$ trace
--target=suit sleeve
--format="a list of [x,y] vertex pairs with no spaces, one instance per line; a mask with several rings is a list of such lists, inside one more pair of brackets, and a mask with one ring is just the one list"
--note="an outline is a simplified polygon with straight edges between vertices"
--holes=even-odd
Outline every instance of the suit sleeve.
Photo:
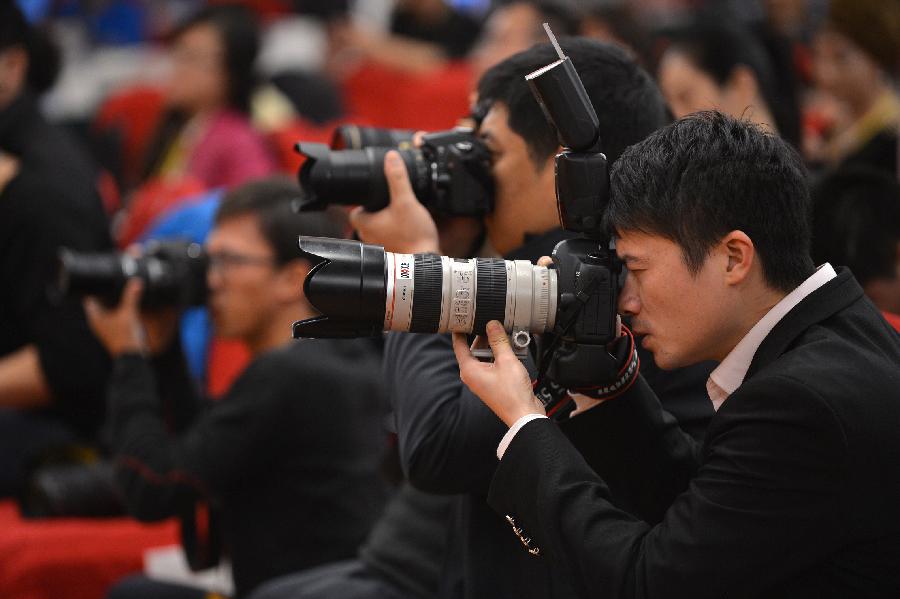
[[702,465],[686,490],[672,501],[660,522],[654,526],[618,507],[608,485],[595,473],[559,430],[544,419],[527,424],[512,442],[493,479],[489,502],[500,514],[510,514],[541,549],[543,558],[569,566],[584,597],[738,597],[759,595],[779,581],[804,570],[836,550],[837,543],[848,528],[841,509],[848,467],[845,436],[837,419],[824,402],[795,380],[767,378],[768,391],[748,382],[725,403],[710,430]]
[[462,383],[449,335],[392,334],[388,336],[385,348],[384,372],[395,416],[401,462],[406,474],[414,486],[426,491],[438,493],[486,493],[497,464],[496,449],[506,430],[505,425]]
[[689,480],[695,475],[699,462],[699,447],[692,437],[683,432],[675,418],[663,409],[655,393],[641,375],[627,394],[605,402],[560,424],[560,428],[594,471],[608,486],[615,505],[649,523],[658,523],[676,496],[686,490]]
[[257,465],[264,462],[272,442],[266,433],[273,428],[268,420],[277,410],[271,410],[271,401],[278,396],[277,384],[251,365],[225,396],[199,417],[179,436],[172,435],[162,415],[156,374],[148,361],[137,355],[124,355],[115,361],[109,388],[110,420],[117,465],[117,477],[131,515],[143,520],[157,520],[178,514],[194,498],[220,494],[236,484]]

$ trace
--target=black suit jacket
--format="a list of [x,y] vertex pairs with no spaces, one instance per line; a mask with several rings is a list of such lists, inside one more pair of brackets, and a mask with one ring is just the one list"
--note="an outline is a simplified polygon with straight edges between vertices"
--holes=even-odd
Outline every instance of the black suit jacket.
[[[544,561],[536,561],[520,549],[519,541],[511,534],[509,525],[487,505],[487,492],[497,464],[496,449],[507,428],[460,380],[449,335],[388,334],[385,348],[384,375],[393,406],[401,461],[411,483],[425,491],[444,494],[460,494],[449,528],[449,555],[441,576],[441,597],[494,598],[567,598],[576,596],[571,576],[552,568]],[[652,383],[670,411],[692,431],[702,432],[713,412],[703,386],[709,371],[709,365],[682,370],[676,373],[656,373]],[[562,231],[554,231],[528,242],[507,259],[534,259],[549,254],[554,245],[567,234]],[[579,421],[591,412],[562,424],[562,428],[585,452],[591,448],[595,433]],[[614,480],[617,495],[632,504],[639,503],[644,491],[624,484],[619,488]]]
[[[552,422],[542,419],[529,423],[515,436],[494,476],[488,501],[500,514],[511,514],[541,552],[538,558],[571,575],[582,597],[900,597],[900,337],[884,320],[846,269],[839,276],[807,297],[776,325],[757,351],[744,383],[727,399],[711,422],[703,445],[698,449],[663,411],[647,385],[638,384],[625,395],[585,413],[595,427],[594,449],[580,454]],[[602,475],[616,459],[629,459],[629,467],[615,471],[633,489],[644,489],[645,497],[622,510]]]

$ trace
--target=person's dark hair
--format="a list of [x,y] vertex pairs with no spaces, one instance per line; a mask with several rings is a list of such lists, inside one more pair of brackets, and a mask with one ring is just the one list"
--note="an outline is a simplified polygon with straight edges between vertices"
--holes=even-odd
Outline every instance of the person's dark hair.
[[699,69],[710,76],[719,85],[725,85],[733,74],[735,67],[744,66],[751,70],[760,88],[760,94],[771,112],[780,135],[796,147],[800,144],[801,123],[796,81],[789,45],[773,33],[764,31],[756,32],[736,23],[725,24],[705,22],[670,31],[666,36],[671,42],[670,48],[682,53]]
[[24,49],[28,57],[27,84],[31,91],[41,94],[50,89],[56,80],[60,67],[60,56],[58,48],[43,31],[30,25],[14,1],[0,1],[0,51],[16,47],[20,47]]
[[228,81],[228,100],[231,107],[245,113],[249,111],[251,94],[256,83],[254,65],[259,47],[259,37],[258,24],[254,13],[243,5],[226,4],[206,6],[182,23],[173,33],[171,39],[176,39],[189,30],[200,25],[210,25],[216,30],[221,38],[224,51],[224,63]]
[[[603,149],[609,160],[614,161],[626,147],[639,141],[669,121],[667,106],[653,79],[620,47],[584,38],[563,38],[559,41],[578,72],[598,116]],[[483,115],[491,105],[497,102],[504,104],[509,110],[508,126],[525,140],[531,158],[538,167],[558,149],[558,141],[555,131],[548,122],[524,79],[525,75],[559,59],[551,43],[536,45],[505,60],[488,70],[478,82],[478,111]]]
[[320,212],[296,212],[292,204],[303,195],[295,180],[287,176],[276,176],[247,183],[231,190],[224,197],[213,220],[217,225],[229,219],[246,215],[255,215],[258,219],[261,232],[273,248],[276,262],[282,265],[299,258],[298,235],[340,238],[345,237],[346,221],[340,209],[330,209]]
[[893,279],[897,276],[898,244],[900,240],[900,184],[889,174],[873,169],[861,167],[849,167],[825,176],[813,189],[813,221],[812,256],[816,263],[828,262],[849,267],[862,286],[874,279],[881,278]]
[[741,230],[752,240],[768,286],[783,291],[792,290],[813,272],[814,266],[810,256],[810,202],[805,168],[797,152],[780,137],[766,133],[753,124],[716,112],[700,112],[673,123],[626,150],[613,166],[611,174],[611,197],[606,216],[609,227],[615,232],[638,231],[671,239],[681,247],[686,265],[692,273],[698,273],[714,244],[730,231]]

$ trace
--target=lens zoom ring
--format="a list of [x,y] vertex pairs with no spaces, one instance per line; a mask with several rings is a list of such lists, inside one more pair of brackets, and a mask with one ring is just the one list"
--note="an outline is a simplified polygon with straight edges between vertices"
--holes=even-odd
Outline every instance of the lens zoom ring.
[[505,261],[501,259],[476,259],[477,282],[476,295],[476,310],[473,328],[473,332],[483,335],[487,323],[491,320],[497,320],[503,323],[505,316],[507,284],[507,278]]
[[441,256],[433,254],[415,254],[414,259],[414,294],[410,332],[421,333],[436,333],[440,324],[442,293],[442,273]]

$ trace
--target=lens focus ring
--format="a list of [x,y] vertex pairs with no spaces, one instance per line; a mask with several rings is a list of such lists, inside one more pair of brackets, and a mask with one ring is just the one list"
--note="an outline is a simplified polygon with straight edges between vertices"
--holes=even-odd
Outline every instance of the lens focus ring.
[[491,320],[497,320],[503,323],[504,319],[506,304],[507,278],[505,261],[500,259],[480,259],[476,261],[477,284],[476,293],[476,309],[473,332],[480,334],[484,333],[487,322]]
[[414,296],[410,332],[421,333],[433,333],[437,331],[440,324],[442,293],[442,265],[440,256],[433,254],[416,254],[414,270]]

